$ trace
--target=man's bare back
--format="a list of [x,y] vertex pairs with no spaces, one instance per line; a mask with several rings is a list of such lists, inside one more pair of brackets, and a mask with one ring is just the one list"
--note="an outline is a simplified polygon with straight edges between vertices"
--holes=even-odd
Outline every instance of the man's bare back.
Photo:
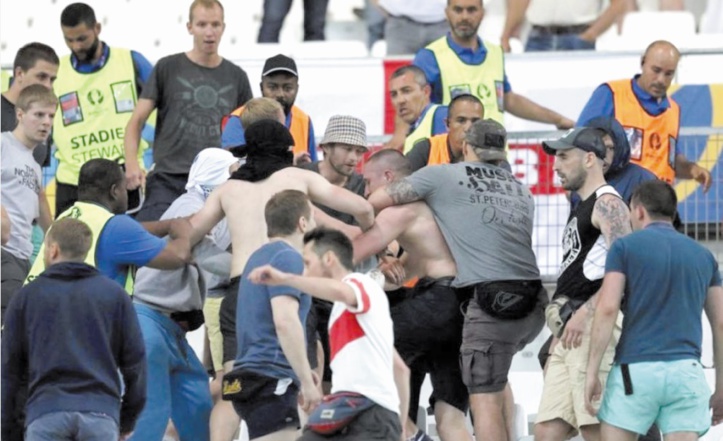
[[456,265],[442,234],[429,207],[423,202],[413,203],[386,208],[379,213],[372,228],[366,232],[354,239],[354,258],[357,262],[381,251],[392,241],[397,240],[408,256],[404,265],[407,279],[415,277],[423,277],[438,278],[456,275]]
[[250,255],[268,241],[266,224],[264,214],[265,205],[272,196],[281,191],[291,189],[300,191],[308,195],[312,202],[323,204],[339,211],[353,215],[362,228],[369,228],[373,223],[373,209],[365,199],[342,188],[332,185],[317,173],[293,167],[288,167],[274,173],[266,179],[255,183],[233,179],[228,181],[212,192],[201,211],[190,219],[196,234],[206,234],[225,216],[228,220],[229,231],[231,235],[233,256],[230,277],[240,276]]

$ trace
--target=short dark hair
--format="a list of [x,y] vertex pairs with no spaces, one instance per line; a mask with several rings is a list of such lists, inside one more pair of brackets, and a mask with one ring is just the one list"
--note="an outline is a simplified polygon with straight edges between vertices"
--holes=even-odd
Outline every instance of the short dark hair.
[[97,22],[93,8],[87,4],[78,2],[79,3],[73,3],[64,8],[61,14],[61,26],[68,27],[76,27],[82,23],[87,25],[89,28],[95,26]]
[[37,61],[42,60],[54,65],[59,65],[59,57],[52,47],[42,43],[36,42],[32,42],[21,47],[16,54],[14,61],[13,72],[19,68],[24,72],[28,71],[36,65]]
[[21,90],[16,103],[16,107],[24,111],[28,111],[31,105],[37,103],[41,105],[53,106],[54,107],[58,105],[58,100],[53,91],[41,84],[33,84]]
[[107,159],[98,158],[90,160],[81,166],[78,182],[78,196],[79,200],[97,200],[100,198],[105,198],[113,185],[117,185],[121,183],[125,177],[124,173],[120,165],[114,161]]
[[400,77],[408,73],[412,73],[416,82],[418,83],[421,88],[428,84],[426,76],[422,69],[414,65],[409,64],[401,67],[395,70],[390,76],[390,80]]
[[411,165],[409,159],[399,151],[394,149],[383,149],[375,153],[367,160],[367,164],[382,161],[392,170],[398,175],[397,178],[408,176],[412,173]]
[[462,93],[454,96],[448,105],[448,114],[451,114],[453,110],[457,103],[466,102],[477,104],[481,106],[483,110],[483,118],[484,116],[484,106],[480,99],[475,96],[468,93]]
[[661,180],[654,179],[640,184],[634,191],[631,198],[631,205],[641,205],[644,207],[651,219],[668,220],[673,220],[675,216],[677,208],[677,196],[673,187]]
[[266,204],[264,213],[267,227],[267,234],[269,238],[284,236],[288,236],[295,232],[300,218],[304,217],[308,219],[311,217],[311,210],[308,196],[303,192],[296,190],[284,190],[272,196]]
[[84,222],[74,218],[67,217],[55,221],[49,230],[47,236],[48,243],[56,243],[60,250],[61,255],[68,260],[77,261],[84,261],[92,245],[92,232],[89,226]]
[[327,251],[332,251],[337,257],[342,265],[349,270],[353,270],[353,245],[349,238],[343,233],[338,230],[322,227],[318,227],[311,231],[306,233],[304,237],[304,245],[312,243],[314,252],[320,257],[324,255]]
[[216,0],[194,0],[189,8],[189,23],[193,23],[193,11],[198,7],[202,7],[206,9],[211,9],[218,4],[221,10],[225,21],[225,13],[224,8],[220,1]]

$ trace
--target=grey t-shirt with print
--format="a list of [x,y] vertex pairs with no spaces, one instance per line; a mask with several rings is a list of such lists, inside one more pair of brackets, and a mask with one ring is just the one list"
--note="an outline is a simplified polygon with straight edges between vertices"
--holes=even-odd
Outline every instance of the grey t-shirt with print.
[[9,241],[2,248],[19,258],[29,259],[33,250],[33,245],[31,239],[34,220],[39,217],[39,202],[38,198],[42,183],[41,168],[34,159],[32,150],[28,148],[15,137],[12,132],[3,132],[0,136],[1,150],[0,154],[1,172],[1,203],[7,212],[10,219],[11,228]]
[[203,148],[221,146],[221,132],[220,125],[222,117],[251,99],[252,95],[247,74],[239,67],[225,59],[215,68],[206,67],[193,63],[183,52],[165,57],[158,61],[142,92],[141,98],[153,100],[158,110],[153,147],[153,158],[156,171],[173,174],[188,174],[194,158]]
[[433,212],[457,265],[458,273],[453,285],[462,287],[484,282],[502,280],[534,280],[540,277],[532,245],[532,233],[534,214],[534,201],[530,190],[509,172],[499,167],[478,162],[463,162],[463,163],[439,165],[424,167],[406,178],[416,193],[424,199]]

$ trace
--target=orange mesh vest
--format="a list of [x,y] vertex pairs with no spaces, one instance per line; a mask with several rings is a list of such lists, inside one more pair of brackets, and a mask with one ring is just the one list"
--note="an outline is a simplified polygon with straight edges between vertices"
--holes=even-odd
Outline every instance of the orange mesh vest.
[[[292,106],[292,113],[291,124],[289,130],[294,140],[294,146],[293,150],[294,154],[308,151],[309,132],[310,120],[309,116],[296,106]],[[223,131],[230,117],[233,116],[240,117],[244,109],[244,105],[236,109],[229,114],[224,116],[221,121],[221,130]]]
[[640,165],[653,173],[660,179],[672,184],[675,177],[675,150],[678,134],[680,119],[680,110],[678,104],[669,96],[670,107],[658,116],[652,116],[643,109],[633,91],[631,80],[625,79],[607,83],[613,92],[614,116],[625,128],[631,148],[631,162]]
[[429,138],[430,144],[430,151],[427,165],[448,164],[451,162],[448,148],[448,133],[433,136]]

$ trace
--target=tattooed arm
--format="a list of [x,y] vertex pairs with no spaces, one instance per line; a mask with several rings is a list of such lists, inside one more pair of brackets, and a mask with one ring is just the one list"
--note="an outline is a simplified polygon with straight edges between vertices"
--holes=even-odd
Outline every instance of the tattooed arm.
[[605,194],[598,199],[595,204],[592,215],[592,222],[594,226],[600,230],[605,239],[608,250],[613,242],[620,237],[627,235],[631,232],[630,212],[623,200],[616,196],[611,194]]
[[400,179],[389,183],[386,187],[376,190],[368,199],[374,208],[376,214],[385,208],[394,205],[399,205],[421,200],[422,198],[414,189],[411,184],[407,179]]

